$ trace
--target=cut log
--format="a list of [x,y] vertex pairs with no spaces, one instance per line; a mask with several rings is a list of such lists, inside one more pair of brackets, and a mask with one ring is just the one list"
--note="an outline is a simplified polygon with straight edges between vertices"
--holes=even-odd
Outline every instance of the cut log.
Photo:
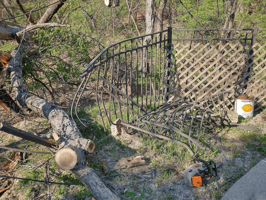
[[20,49],[15,49],[12,53],[12,58],[9,63],[9,67],[11,72],[11,83],[17,100],[22,107],[27,107],[39,114],[47,118],[52,127],[54,132],[59,136],[61,141],[60,148],[64,147],[64,148],[68,147],[72,149],[76,152],[77,156],[77,163],[71,171],[77,176],[97,200],[115,200],[120,198],[116,195],[108,188],[105,185],[94,171],[86,165],[86,154],[94,151],[95,145],[91,140],[83,138],[81,134],[74,121],[70,120],[69,116],[62,110],[56,106],[38,97],[28,93],[23,84],[22,79],[22,51],[23,43]]
[[78,156],[77,154],[73,149],[69,148],[64,148],[57,151],[57,152],[55,156],[55,160],[59,168],[60,168],[64,170],[68,170],[73,169],[76,165],[77,164]]

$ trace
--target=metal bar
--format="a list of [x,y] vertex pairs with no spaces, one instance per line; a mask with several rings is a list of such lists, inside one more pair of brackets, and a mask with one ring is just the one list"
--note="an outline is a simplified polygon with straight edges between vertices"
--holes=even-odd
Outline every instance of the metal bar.
[[[114,86],[114,75],[115,65],[114,58],[111,59],[112,63],[112,72],[111,77],[112,83]],[[114,106],[114,112],[116,119],[118,118],[117,115],[115,104],[114,98],[112,98],[113,108]],[[114,55],[114,49],[113,47],[112,52]],[[113,92],[113,89],[110,90]]]
[[26,132],[22,130],[15,128],[11,126],[6,125],[5,123],[1,122],[0,126],[1,124],[0,130],[9,134],[15,135],[16,136],[30,141],[35,142],[44,146],[50,147],[53,148],[58,147],[58,143],[57,145],[56,143],[43,138],[32,134],[33,133]]
[[[136,78],[136,88],[137,92],[136,90],[137,96],[137,104],[139,104],[139,87],[137,86],[139,86],[138,82],[139,72],[138,65],[139,67],[139,58],[138,60],[139,56],[139,53],[137,49],[136,51],[136,73],[137,71],[136,75],[137,73]],[[138,113],[139,115],[140,111],[138,108]],[[137,46],[137,43],[136,44]]]
[[[154,48],[155,52],[154,58],[155,56],[154,63],[154,73],[153,77],[154,81],[154,94],[153,92],[154,98],[154,104],[153,109],[157,108],[156,107],[156,99],[157,101],[156,92],[156,83],[157,77],[156,79],[157,75],[157,49],[158,51],[157,45],[156,44]],[[157,37],[156,35],[155,40],[157,43]]]
[[[112,94],[110,91],[105,88],[102,89],[105,90],[108,94],[109,92],[109,96],[110,95],[119,103],[123,104],[127,109],[131,109],[131,107],[126,103],[119,99],[119,96],[117,95]],[[133,112],[138,115],[138,113],[133,110],[130,110]]]
[[[130,89],[131,91],[130,96],[132,100],[133,98],[133,90],[132,86],[133,88],[132,82],[133,84],[133,76],[132,78],[133,71],[133,67],[132,69],[133,64],[132,61],[133,51],[131,51],[130,54]],[[132,110],[134,110],[134,107],[133,102],[131,102]],[[133,48],[132,45],[132,39],[131,41],[130,46],[131,50]],[[135,117],[133,112],[131,112],[131,114],[134,120],[134,116]]]
[[96,85],[96,101],[100,115],[103,123],[104,131],[106,131],[106,128],[103,117],[100,106],[98,96],[99,92],[98,94],[99,84],[100,70],[100,68],[98,68],[98,73]]
[[143,107],[143,75],[144,61],[144,57],[143,53],[144,55],[143,46],[143,42],[144,42],[142,37],[142,39],[141,46],[142,44],[141,52],[142,54],[141,61],[142,59],[141,64],[141,74],[140,72],[141,80],[141,107]]
[[168,69],[167,74],[167,87],[168,85],[167,90],[166,100],[167,102],[169,98],[170,86],[170,79],[169,81],[170,76],[171,66],[171,53],[169,53],[170,50],[171,52],[172,44],[172,27],[168,27],[168,36],[167,47],[169,51],[168,50],[168,58],[167,56],[168,61],[166,62],[168,62],[167,71]]
[[43,154],[52,154],[52,152],[44,152],[32,151],[19,149],[13,148],[2,146],[0,146],[0,149],[11,150],[12,151],[23,152],[28,153]]
[[[179,31],[177,32],[188,31],[234,31],[232,30],[237,31],[251,31],[254,29],[175,29],[172,31]],[[262,29],[260,30],[264,30],[266,29]]]
[[[125,84],[126,88],[126,95],[128,95],[128,70],[127,59],[127,55],[125,51],[125,73],[126,73],[125,76],[126,78],[125,83],[126,85]],[[129,109],[127,109],[127,113],[126,118],[127,116],[127,120],[129,123]],[[128,98],[126,100],[127,102],[127,106],[128,104]],[[125,49],[126,51],[126,43],[125,45]],[[130,83],[130,80],[129,81]]]
[[[158,96],[159,100],[159,104],[160,104],[162,104],[163,103],[163,99],[161,102],[162,103],[160,103],[160,95],[161,97],[160,93],[161,85],[160,87],[162,77],[161,73],[161,69],[163,66],[161,62],[161,53],[162,49],[161,46],[162,48],[162,43],[160,43],[159,46],[159,74],[158,89],[159,93]],[[162,35],[160,32],[160,42],[162,39]]]
[[117,93],[119,97],[119,93],[124,96],[128,99],[138,107],[142,110],[141,111],[145,112],[147,115],[147,111],[142,107],[138,104],[132,99],[130,97],[120,90],[115,86],[108,81],[102,77],[100,77],[100,78],[112,87],[115,91],[115,93]]
[[82,73],[86,72],[93,64],[101,55],[107,51],[107,49],[108,49],[114,46],[128,41],[133,40],[140,38],[142,38],[142,39],[146,37],[147,36],[148,36],[160,33],[167,32],[167,30],[162,31],[153,33],[140,36],[139,36],[132,38],[128,39],[115,43],[112,44],[108,46],[103,50],[102,49],[101,53],[96,56],[83,70],[81,70]]
[[[150,103],[149,101],[150,105],[149,104],[150,108],[149,110],[151,111],[152,109],[152,81],[153,69],[152,71],[153,66],[152,61],[153,54],[152,47],[154,46],[151,46],[150,49],[151,53],[150,51],[150,65],[149,69],[150,69],[149,75],[150,87],[149,98],[150,96]],[[153,37],[152,36],[151,41],[153,41]]]
[[168,137],[166,136],[160,135],[156,133],[153,133],[149,131],[142,129],[126,123],[122,122],[120,124],[127,127],[143,132],[156,137],[170,141],[174,142],[181,145],[187,149],[193,157],[194,155],[193,151],[186,145],[186,144],[176,140]]
[[52,184],[67,185],[84,185],[81,183],[67,183],[53,182],[49,182],[42,180],[31,179],[16,177],[7,176],[3,175],[0,175],[1,178],[15,179],[24,180],[38,182],[40,182]]
[[173,39],[173,41],[211,41],[215,40],[220,41],[227,41],[242,40],[252,40],[252,38],[234,38],[236,39],[230,38],[225,39],[221,38],[216,38],[214,39]]
[[[165,71],[166,66],[165,61],[165,54],[166,48],[165,50],[166,46],[164,41],[163,43],[163,53],[164,51],[163,56],[163,74],[162,72],[163,76],[163,81],[162,79],[163,86],[165,86],[165,76],[166,78]],[[166,102],[165,101],[165,97],[164,99],[166,93],[164,92],[166,92],[165,87],[163,88],[162,97],[162,103]],[[165,34],[164,36],[164,40],[165,40]]]
[[171,130],[169,129],[171,129],[176,132],[182,135],[182,136],[187,138],[188,139],[189,139],[200,146],[202,148],[204,148],[198,141],[182,132],[178,129],[177,128],[168,126],[163,124],[157,123],[151,121],[145,120],[143,119],[142,121],[149,124],[164,128],[165,129]]
[[[119,81],[121,86],[122,85],[121,82],[121,78],[119,78],[120,76],[120,60],[121,60],[120,56],[121,48],[121,44],[119,44],[119,48],[118,49],[119,53],[118,57],[117,70],[117,88],[119,88]],[[123,116],[120,102],[119,100],[118,102],[120,117],[123,121]],[[119,95],[117,91],[116,90],[117,94],[117,95],[119,99]]]

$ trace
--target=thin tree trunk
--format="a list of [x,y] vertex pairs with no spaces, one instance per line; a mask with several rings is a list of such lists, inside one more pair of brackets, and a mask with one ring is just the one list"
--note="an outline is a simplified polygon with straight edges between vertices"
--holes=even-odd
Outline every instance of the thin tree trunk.
[[49,6],[45,13],[43,14],[41,18],[38,22],[39,23],[46,23],[50,21],[54,15],[55,14],[56,14],[59,9],[65,4],[63,3],[67,1],[66,0],[62,0],[58,1],[59,0],[54,0],[50,3],[54,5]]
[[157,10],[157,24],[156,22],[157,26],[156,31],[162,31],[163,29],[163,14],[164,14],[167,2],[167,0],[161,0],[160,4]]
[[[235,17],[237,9],[237,1],[239,0],[231,0],[230,7],[228,11],[227,17],[224,25],[223,29],[232,29],[234,24]],[[223,31],[222,36],[222,37],[226,38],[230,37],[230,35],[231,31]]]
[[[147,0],[146,3],[146,11],[145,15],[146,27],[146,34],[149,34],[154,33],[154,29],[155,15],[154,11],[155,5],[155,1],[153,0]],[[146,77],[148,72],[148,66],[147,59],[148,61],[147,55],[147,51],[144,47],[143,54],[143,58],[142,63],[138,69],[141,73],[143,77]],[[146,36],[143,42],[143,46],[145,46],[151,42],[152,37],[150,36]]]

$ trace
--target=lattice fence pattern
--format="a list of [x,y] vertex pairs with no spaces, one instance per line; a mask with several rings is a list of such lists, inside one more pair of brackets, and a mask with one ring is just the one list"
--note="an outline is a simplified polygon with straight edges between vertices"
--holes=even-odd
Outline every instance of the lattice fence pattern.
[[[192,30],[178,30],[183,33],[178,35],[180,38],[175,39],[174,48],[177,69],[180,81],[181,91],[181,96],[186,97],[195,98],[196,92],[198,100],[209,96],[217,94],[224,91],[231,91],[230,95],[227,96],[223,103],[225,109],[233,110],[235,98],[241,94],[246,93],[255,97],[255,111],[265,108],[266,102],[266,66],[265,68],[266,60],[266,41],[262,38],[256,42],[254,34],[260,32],[257,30],[255,31],[251,29],[244,34],[242,30],[232,30],[232,38],[228,39],[220,38],[224,30],[220,30],[220,36],[217,31],[213,34],[206,34],[206,30],[201,30],[191,33]],[[217,103],[219,102],[214,102],[214,108]],[[263,29],[261,32],[266,33]],[[188,35],[184,33],[189,32]]]

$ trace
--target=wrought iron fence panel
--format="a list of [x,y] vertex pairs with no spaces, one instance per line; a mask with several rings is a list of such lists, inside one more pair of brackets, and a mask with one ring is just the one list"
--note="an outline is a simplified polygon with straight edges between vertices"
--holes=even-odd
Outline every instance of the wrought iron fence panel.
[[166,75],[167,59],[166,51],[169,44],[167,30],[160,32],[128,39],[111,45],[106,48],[84,69],[82,74],[83,80],[77,92],[72,105],[72,109],[78,118],[78,109],[81,96],[91,91],[89,98],[93,98],[99,109],[99,115],[102,119],[104,127],[111,125],[114,120],[120,118],[126,122],[131,122],[135,120],[137,116],[140,116],[152,110],[165,102],[167,89],[164,85],[167,79]]

